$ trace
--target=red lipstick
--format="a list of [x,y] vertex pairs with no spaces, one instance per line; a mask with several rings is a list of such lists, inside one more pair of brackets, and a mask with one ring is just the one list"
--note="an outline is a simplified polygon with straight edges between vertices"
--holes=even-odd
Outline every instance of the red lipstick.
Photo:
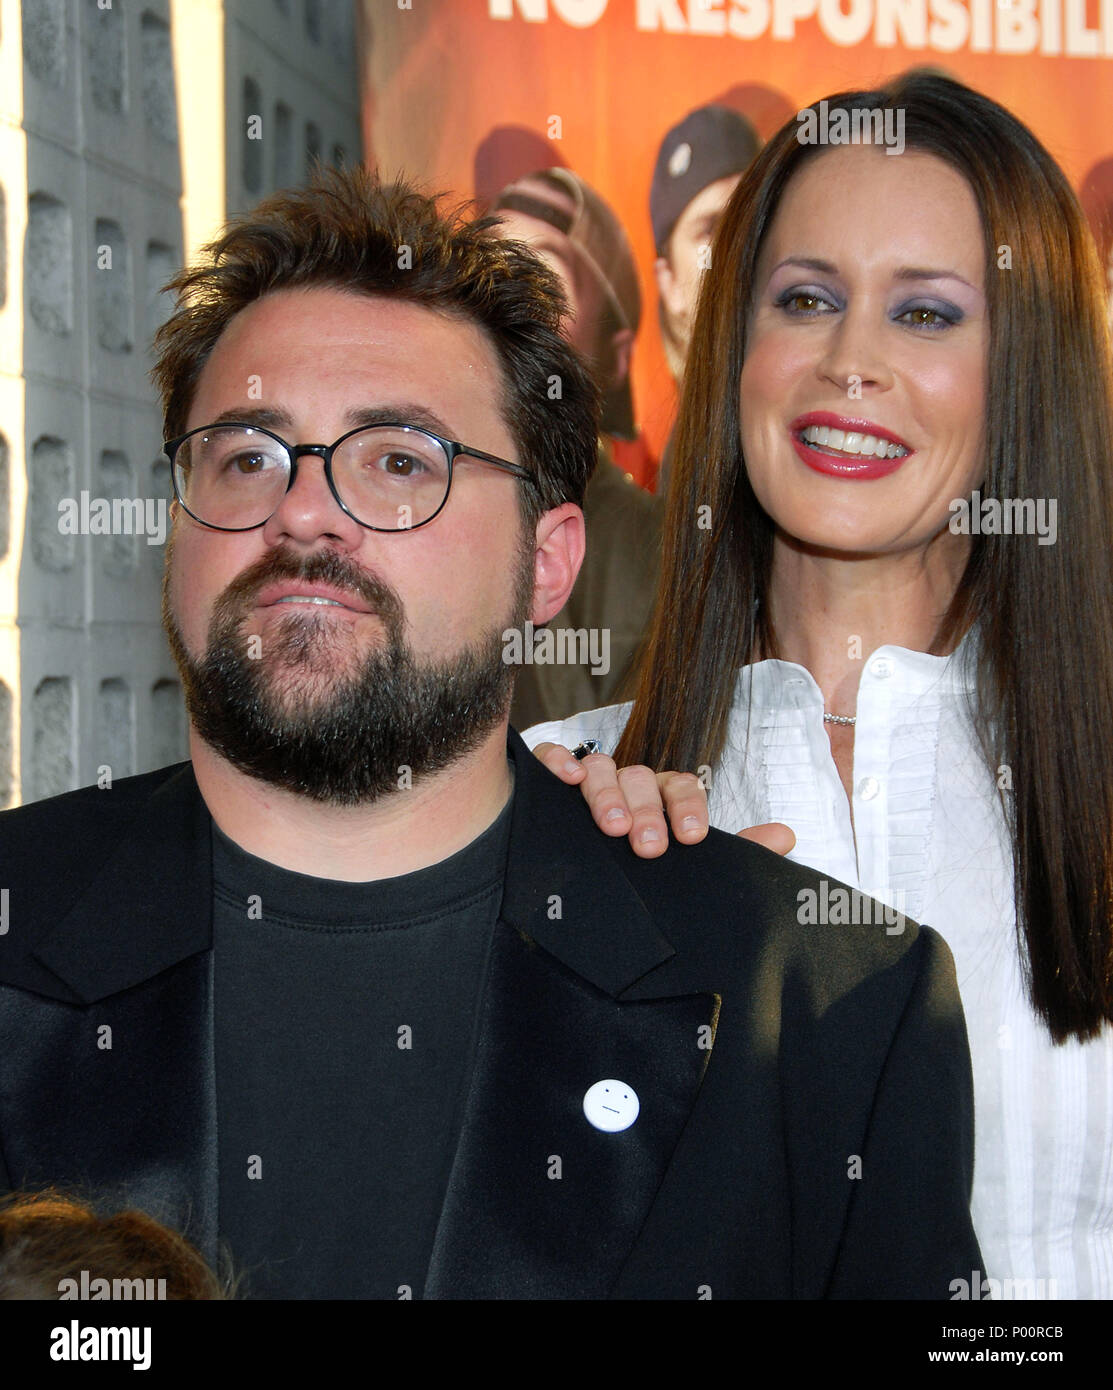
[[[794,448],[803,462],[813,470],[828,476],[851,480],[871,480],[887,476],[900,468],[914,452],[906,442],[898,436],[870,421],[859,417],[846,417],[827,411],[813,411],[800,416],[789,427]],[[813,426],[822,426],[862,435],[869,435],[900,446],[908,452],[894,458],[828,453],[818,446],[805,443],[800,436],[805,429]]]

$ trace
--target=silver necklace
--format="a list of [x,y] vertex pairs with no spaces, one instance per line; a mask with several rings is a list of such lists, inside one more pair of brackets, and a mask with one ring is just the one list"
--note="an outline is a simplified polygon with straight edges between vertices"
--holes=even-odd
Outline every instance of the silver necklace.
[[825,712],[823,717],[825,722],[843,726],[854,726],[856,723],[856,716],[848,716],[832,714]]

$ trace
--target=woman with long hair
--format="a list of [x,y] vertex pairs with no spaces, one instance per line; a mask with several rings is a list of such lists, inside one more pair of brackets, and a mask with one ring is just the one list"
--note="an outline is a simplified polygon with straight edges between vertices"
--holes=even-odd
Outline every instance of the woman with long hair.
[[1054,160],[1023,125],[993,101],[945,77],[914,71],[878,90],[834,95],[785,126],[756,158],[725,211],[706,271],[682,395],[657,603],[633,702],[531,729],[526,738],[567,781],[567,749],[592,737],[624,770],[620,789],[608,759],[592,758],[584,784],[601,828],[625,834],[631,817],[606,818],[617,806],[659,804],[648,769],[675,769],[669,818],[687,841],[701,835],[692,774],[708,788],[710,823],[728,831],[763,820],[787,823],[797,838],[791,856],[935,926],[951,946],[966,1012],[975,1080],[977,1143],[972,1213],[990,1276],[1020,1296],[1113,1297],[1113,392],[1102,270],[1075,196]]

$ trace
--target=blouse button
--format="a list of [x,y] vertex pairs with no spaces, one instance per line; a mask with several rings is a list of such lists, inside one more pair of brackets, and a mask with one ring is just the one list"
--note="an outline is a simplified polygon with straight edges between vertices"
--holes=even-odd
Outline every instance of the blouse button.
[[891,660],[886,657],[877,657],[870,664],[870,673],[875,677],[879,679],[884,679],[891,676],[893,668]]
[[880,789],[880,784],[876,778],[869,776],[860,780],[857,786],[857,792],[859,797],[865,801],[869,801],[873,799],[877,796]]

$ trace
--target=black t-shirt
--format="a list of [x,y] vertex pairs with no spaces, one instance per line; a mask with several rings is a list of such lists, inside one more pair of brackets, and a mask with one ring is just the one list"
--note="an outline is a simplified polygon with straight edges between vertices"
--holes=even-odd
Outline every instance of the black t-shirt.
[[237,1271],[245,1276],[240,1296],[260,1298],[420,1298],[459,1130],[471,1067],[474,1026],[490,940],[501,902],[509,837],[510,801],[492,825],[470,845],[440,864],[396,878],[355,885],[293,873],[247,854],[213,826],[216,1078],[219,1146],[219,1228]]

